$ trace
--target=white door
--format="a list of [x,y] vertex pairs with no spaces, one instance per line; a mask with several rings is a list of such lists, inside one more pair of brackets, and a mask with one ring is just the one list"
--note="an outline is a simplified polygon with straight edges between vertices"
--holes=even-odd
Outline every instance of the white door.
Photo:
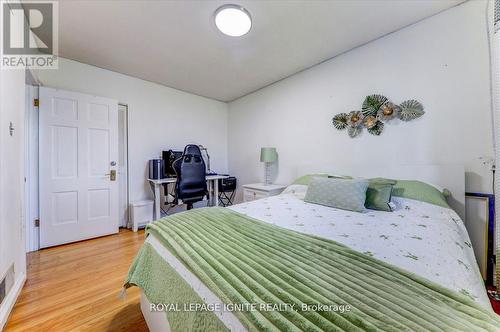
[[40,139],[39,143],[40,219],[40,247],[47,247],[110,234],[118,232],[118,183],[117,178],[118,140],[118,104],[116,100],[48,88],[40,87],[39,94],[39,131]]

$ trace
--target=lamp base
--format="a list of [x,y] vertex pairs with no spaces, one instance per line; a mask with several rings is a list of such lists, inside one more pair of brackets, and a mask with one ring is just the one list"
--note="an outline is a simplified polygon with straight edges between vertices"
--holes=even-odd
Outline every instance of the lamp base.
[[271,179],[271,170],[270,163],[266,162],[265,163],[265,176],[264,185],[267,186],[272,184]]

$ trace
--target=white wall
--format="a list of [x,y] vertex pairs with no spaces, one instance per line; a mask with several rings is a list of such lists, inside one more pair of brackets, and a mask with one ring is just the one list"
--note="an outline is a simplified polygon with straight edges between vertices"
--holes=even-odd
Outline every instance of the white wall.
[[162,150],[173,149],[182,149],[188,143],[202,144],[209,149],[212,169],[221,172],[227,172],[227,104],[135,78],[81,63],[65,59],[59,59],[59,70],[43,70],[38,72],[39,81],[45,86],[69,90],[117,99],[121,103],[127,104],[129,109],[129,196],[131,201],[140,200],[152,197],[151,190],[146,182],[148,160],[160,157]]
[[[491,178],[489,170],[477,159],[481,156],[493,156],[489,82],[489,69],[485,16],[486,1],[471,1],[346,53],[235,101],[229,104],[229,170],[239,178],[241,184],[263,180],[263,166],[259,161],[260,146],[275,146],[279,154],[279,172],[276,183],[288,183],[296,177],[300,164],[316,164],[319,169],[326,169],[325,165],[370,163],[431,164],[463,164],[466,169],[466,190],[472,191],[491,192]],[[331,119],[335,114],[360,109],[365,96],[378,92],[399,103],[407,99],[417,99],[423,103],[426,113],[421,119],[395,125],[387,124],[382,135],[377,137],[364,132],[360,138],[350,139],[345,131],[338,131],[331,125]]]
[[[24,282],[26,274],[25,243],[25,229],[23,221],[23,198],[24,192],[23,188],[24,162],[23,146],[24,142],[25,76],[24,70],[0,70],[0,281],[5,276],[8,269],[14,264],[14,283],[9,293],[0,307],[0,331],[5,323],[9,313]],[[9,132],[9,125],[12,121],[14,129],[13,136]]]

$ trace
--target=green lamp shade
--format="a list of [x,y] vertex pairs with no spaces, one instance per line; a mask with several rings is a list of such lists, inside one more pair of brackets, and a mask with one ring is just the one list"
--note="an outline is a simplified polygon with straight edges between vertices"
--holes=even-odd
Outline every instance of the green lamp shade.
[[260,161],[263,162],[275,162],[277,159],[277,155],[276,148],[268,147],[263,147],[262,149],[261,147]]

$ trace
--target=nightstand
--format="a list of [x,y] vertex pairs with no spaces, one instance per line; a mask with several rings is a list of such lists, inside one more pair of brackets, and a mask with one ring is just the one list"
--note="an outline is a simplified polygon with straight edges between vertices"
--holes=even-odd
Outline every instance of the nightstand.
[[243,185],[243,198],[244,202],[247,202],[263,198],[278,195],[288,186],[275,184],[266,185],[262,183],[257,183],[255,184],[249,184]]

